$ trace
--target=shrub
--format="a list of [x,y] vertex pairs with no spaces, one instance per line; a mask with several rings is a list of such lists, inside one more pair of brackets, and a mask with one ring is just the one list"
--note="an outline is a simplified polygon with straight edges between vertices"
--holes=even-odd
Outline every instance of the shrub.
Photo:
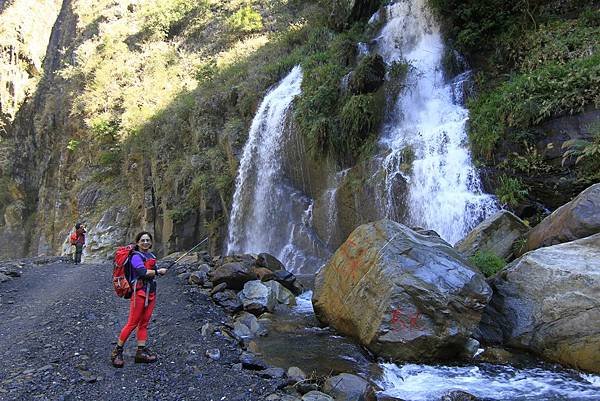
[[346,157],[353,157],[357,156],[361,148],[369,137],[377,134],[377,130],[382,118],[382,105],[376,94],[371,94],[367,95],[356,95],[348,97],[342,107],[340,115],[341,123],[341,129],[332,139],[332,144],[342,159]]
[[496,190],[496,194],[502,204],[505,204],[514,207],[521,203],[524,199],[525,200],[528,194],[528,190],[524,186],[522,182],[519,178],[514,178],[504,175],[499,178],[499,185]]
[[487,277],[492,276],[506,266],[505,260],[498,256],[494,253],[489,251],[478,251],[468,259],[474,265]]
[[600,52],[587,58],[567,62],[563,64],[549,64],[532,71],[516,75],[511,80],[488,92],[481,93],[476,99],[470,101],[471,119],[469,136],[476,154],[489,158],[499,140],[504,137],[507,128],[527,128],[555,116],[582,112],[588,104],[600,108]]
[[261,31],[263,28],[262,18],[260,14],[249,6],[245,6],[236,12],[227,19],[227,25],[232,32],[246,34]]

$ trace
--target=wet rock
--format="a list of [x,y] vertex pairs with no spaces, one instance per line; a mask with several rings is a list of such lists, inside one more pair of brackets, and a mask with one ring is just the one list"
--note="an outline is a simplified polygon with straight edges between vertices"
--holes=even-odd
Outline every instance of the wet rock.
[[224,264],[208,274],[214,286],[221,283],[226,283],[228,288],[240,291],[246,282],[258,279],[257,278],[256,274],[252,271],[253,267],[252,265],[249,266],[243,263],[237,262],[233,262]]
[[259,280],[264,282],[267,281],[272,280],[276,277],[275,276],[273,272],[267,268],[261,267],[257,267],[253,269],[253,271]]
[[237,295],[235,291],[231,290],[225,290],[212,295],[212,298],[216,303],[224,308],[231,313],[237,312],[243,309],[243,305]]
[[280,270],[285,270],[285,266],[275,257],[267,253],[260,253],[257,258],[256,262],[257,266],[269,269],[273,272]]
[[600,336],[600,309],[598,305],[598,288],[600,288],[600,233],[580,240],[538,249],[528,253],[513,262],[490,280],[494,293],[490,304],[486,309],[480,327],[483,340],[489,343],[504,343],[512,347],[530,350],[551,360],[577,368],[591,371],[600,372],[600,350],[598,343]]
[[365,380],[358,376],[346,373],[342,373],[342,374],[332,377],[326,380],[323,386],[323,391],[333,397],[337,401],[376,401],[375,393],[373,387]]
[[324,267],[317,273],[312,301],[317,317],[324,323],[347,335],[354,337],[378,355],[398,360],[432,360],[453,358],[462,354],[469,339],[480,320],[483,309],[491,297],[491,290],[481,273],[469,266],[458,252],[438,237],[421,235],[402,225],[387,219],[358,227]]
[[529,227],[520,219],[509,211],[502,210],[484,221],[477,226],[462,240],[455,245],[455,248],[466,257],[474,256],[476,252],[481,251],[491,252],[505,260],[510,260],[514,258],[514,248],[516,241],[529,231]]
[[280,368],[272,367],[264,370],[260,371],[259,376],[264,378],[277,379],[283,378],[285,375],[285,371]]
[[331,10],[330,21],[333,26],[338,29],[341,29],[350,25],[354,22],[359,20],[368,18],[375,13],[380,5],[380,2],[376,0],[334,0],[330,2],[331,6]]
[[300,401],[335,401],[334,398],[333,398],[328,395],[318,391],[311,391],[305,394],[304,394]]
[[289,290],[295,295],[299,295],[303,292],[303,288],[301,284],[297,282],[296,277],[291,273],[285,270],[280,270],[275,272],[274,276],[274,280],[275,280]]
[[582,192],[574,199],[556,210],[539,224],[531,230],[527,237],[527,243],[524,251],[529,251],[543,247],[571,241],[587,237],[596,233],[600,232],[600,183],[591,186]]
[[405,401],[399,398],[398,398],[383,394],[377,394],[377,401]]
[[6,282],[10,280],[10,277],[4,274],[5,273],[0,273],[0,283],[2,283]]
[[276,281],[270,281],[263,283],[263,284],[270,289],[273,295],[278,303],[283,305],[292,306],[296,305],[296,301],[294,296],[291,291],[286,288]]
[[255,280],[256,281],[250,281],[245,284],[243,290],[240,292],[239,297],[243,304],[243,309],[253,314],[258,316],[264,312],[272,311],[277,303],[276,294],[272,291],[271,287],[267,286],[259,281]]
[[244,369],[253,370],[264,370],[269,367],[264,361],[257,357],[247,352],[243,352],[240,357],[240,361]]
[[250,336],[254,336],[264,329],[259,322],[256,316],[250,313],[243,311],[238,314],[235,319],[234,326],[235,330],[235,323],[239,323],[243,325],[249,330]]
[[471,394],[470,394],[466,392],[457,390],[458,391],[452,391],[447,394],[446,394],[442,397],[440,401],[478,401],[479,399]]

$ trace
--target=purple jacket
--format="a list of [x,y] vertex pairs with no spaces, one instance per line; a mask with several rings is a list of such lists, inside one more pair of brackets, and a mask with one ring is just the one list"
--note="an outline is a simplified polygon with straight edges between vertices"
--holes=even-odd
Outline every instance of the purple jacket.
[[[144,262],[150,259],[156,259],[156,256],[150,252],[134,251],[133,255],[131,258],[131,281],[139,280],[138,283],[144,283],[143,285],[145,288],[148,284],[150,287],[150,292],[156,292],[156,284],[153,278],[147,278],[146,276],[147,270],[145,266]],[[137,288],[141,288],[141,285]]]

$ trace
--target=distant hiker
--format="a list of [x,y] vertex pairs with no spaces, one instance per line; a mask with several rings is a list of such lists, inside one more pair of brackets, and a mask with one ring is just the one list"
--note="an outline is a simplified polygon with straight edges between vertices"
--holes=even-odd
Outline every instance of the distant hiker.
[[75,231],[71,234],[70,239],[70,243],[75,246],[74,264],[78,264],[81,263],[81,259],[84,243],[85,245],[85,234],[86,232],[84,224],[78,223],[75,226]]
[[111,359],[113,366],[120,368],[124,366],[123,351],[124,345],[133,330],[136,329],[137,351],[135,357],[135,363],[151,363],[157,361],[157,356],[146,347],[148,325],[156,302],[156,283],[154,279],[157,275],[164,275],[168,270],[164,268],[156,269],[156,256],[150,252],[152,245],[152,235],[145,231],[137,234],[135,238],[136,245],[130,256],[128,279],[134,290],[130,300],[130,308],[128,320],[120,333],[116,346],[112,352]]

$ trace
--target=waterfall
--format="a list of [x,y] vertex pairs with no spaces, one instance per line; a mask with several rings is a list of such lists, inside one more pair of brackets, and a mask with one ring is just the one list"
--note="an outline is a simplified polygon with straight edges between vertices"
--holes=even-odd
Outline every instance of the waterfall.
[[386,119],[379,142],[388,152],[381,163],[386,171],[386,189],[383,195],[384,213],[389,218],[398,219],[392,188],[396,180],[403,179],[408,183],[409,192],[407,196],[408,224],[435,230],[450,243],[454,243],[464,237],[473,226],[496,210],[496,203],[492,197],[483,193],[477,172],[471,162],[466,131],[468,112],[462,105],[462,87],[469,74],[465,73],[449,81],[444,76],[442,61],[444,47],[438,27],[427,7],[426,0],[401,0],[387,7],[387,22],[374,42],[376,50],[390,67],[397,62],[409,63],[405,86]]
[[290,185],[284,174],[283,163],[286,135],[289,131],[288,118],[293,99],[300,94],[302,71],[298,65],[276,86],[269,91],[261,103],[252,123],[240,163],[228,232],[227,253],[253,253],[268,252],[281,260],[290,271],[297,271],[307,265],[312,272],[322,265],[323,247],[311,228],[313,200]]

